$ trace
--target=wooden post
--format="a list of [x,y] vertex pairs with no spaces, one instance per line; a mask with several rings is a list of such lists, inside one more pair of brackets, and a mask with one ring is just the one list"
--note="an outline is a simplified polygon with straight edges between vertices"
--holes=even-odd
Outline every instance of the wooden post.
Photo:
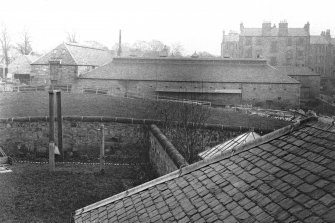
[[51,172],[55,171],[55,156],[54,152],[55,148],[55,144],[54,142],[50,142],[49,145],[49,171]]
[[57,107],[57,114],[58,132],[58,145],[59,151],[62,157],[62,159],[64,159],[63,146],[63,140],[62,123],[62,116],[61,99],[61,91],[57,91],[56,93]]
[[55,167],[54,154],[54,150],[55,146],[54,141],[54,93],[53,91],[49,91],[49,167],[50,171],[54,171]]
[[101,128],[101,135],[102,133],[101,140],[100,156],[100,172],[103,172],[104,170],[105,159],[104,155],[105,157],[104,150],[104,143],[105,145],[104,140],[105,140],[104,133],[104,126],[102,123]]

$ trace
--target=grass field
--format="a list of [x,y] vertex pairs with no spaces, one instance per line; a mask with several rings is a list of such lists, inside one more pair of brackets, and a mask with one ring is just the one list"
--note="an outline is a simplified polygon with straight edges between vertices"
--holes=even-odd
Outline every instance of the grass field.
[[11,173],[0,173],[0,222],[46,222],[50,223],[57,222],[70,222],[70,217],[72,212],[80,208],[118,193],[152,179],[147,174],[144,178],[138,179],[138,177],[143,170],[139,167],[129,166],[106,166],[106,174],[102,175],[98,174],[98,166],[82,165],[56,164],[56,172],[50,173],[46,164],[24,164],[16,163],[10,168],[14,171]]
[[[64,93],[62,96],[62,105],[63,115],[96,116],[113,116],[122,117],[145,118],[150,118],[154,117],[153,102],[149,100],[121,98],[102,95],[72,94]],[[48,92],[34,92],[32,93],[4,93],[0,94],[0,118],[5,118],[31,116],[48,116]],[[236,126],[240,126],[269,129],[277,129],[288,124],[288,123],[284,121],[256,116],[252,116],[219,108],[213,108],[211,111],[211,116],[208,121],[210,123]]]

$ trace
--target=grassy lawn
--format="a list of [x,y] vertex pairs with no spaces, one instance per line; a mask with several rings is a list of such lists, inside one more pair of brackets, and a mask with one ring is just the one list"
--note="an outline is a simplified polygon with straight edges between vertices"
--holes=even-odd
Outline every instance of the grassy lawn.
[[[83,116],[114,116],[121,117],[144,118],[154,118],[153,101],[147,100],[122,98],[103,95],[73,94],[62,93],[62,108],[64,116],[76,115]],[[48,116],[48,92],[34,92],[32,93],[4,93],[0,94],[0,118],[5,118],[31,116]],[[260,128],[271,129],[271,130],[280,128],[288,124],[289,122],[256,116],[252,116],[236,112],[228,111],[221,108],[213,108],[211,111],[211,116],[208,122],[210,123],[237,126],[242,126]]]
[[139,180],[140,173],[145,171],[140,167],[130,166],[106,166],[106,171],[105,175],[98,174],[98,166],[87,165],[57,164],[55,173],[49,173],[47,164],[28,164],[16,163],[10,167],[13,171],[12,173],[0,173],[0,222],[69,222],[71,213],[76,210],[92,203],[103,199],[150,180],[153,177],[147,175]]

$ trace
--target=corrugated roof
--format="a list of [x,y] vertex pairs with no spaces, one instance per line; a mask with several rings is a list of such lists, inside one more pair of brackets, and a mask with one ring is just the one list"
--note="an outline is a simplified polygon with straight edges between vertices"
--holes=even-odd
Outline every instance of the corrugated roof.
[[277,66],[276,69],[285,74],[289,76],[320,76],[320,74],[313,72],[310,68],[306,67],[288,66]]
[[112,60],[112,53],[108,50],[101,49],[88,46],[83,46],[78,44],[62,43],[54,49],[41,57],[32,63],[34,65],[41,65],[39,64],[45,65],[49,64],[49,60],[56,60],[54,59],[61,60],[61,64],[72,65],[81,65],[100,66],[104,65]]
[[214,147],[199,153],[199,157],[203,159],[206,159],[211,158],[215,156],[217,156],[229,150],[231,150],[238,146],[242,145],[247,142],[249,142],[255,139],[261,137],[256,132],[250,131],[252,132],[247,132],[240,135]]
[[328,222],[334,222],[335,216],[335,125],[327,124],[309,119],[302,123],[289,126],[259,138],[251,143],[247,143],[237,149],[208,160],[201,161],[152,181],[76,211],[73,217],[74,222],[168,222],[293,222],[311,222],[315,223]]
[[224,82],[247,83],[300,83],[295,80],[281,73],[277,70],[267,65],[265,60],[231,59],[205,59],[183,58],[114,58],[113,61],[103,66],[84,74],[81,78],[98,79],[115,79],[165,81],[185,81],[208,82]]
[[[243,36],[262,36],[262,28],[244,28],[240,35]],[[308,36],[308,34],[304,28],[288,28],[288,36]],[[270,36],[278,36],[278,33],[279,29],[277,28],[271,28]]]

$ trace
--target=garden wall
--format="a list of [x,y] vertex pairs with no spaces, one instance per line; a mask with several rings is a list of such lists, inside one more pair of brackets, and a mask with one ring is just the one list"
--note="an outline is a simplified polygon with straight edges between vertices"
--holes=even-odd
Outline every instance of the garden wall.
[[[69,117],[63,117],[63,148],[65,152],[65,161],[98,162],[101,143],[101,124],[104,124],[105,132],[105,146],[106,162],[139,163],[149,163],[149,161],[158,175],[163,175],[178,169],[187,163],[183,157],[167,138],[164,134],[169,136],[170,132],[162,132],[156,125],[160,126],[162,122],[158,120],[89,116],[91,117],[74,116]],[[49,140],[49,121],[48,117],[26,117],[22,118],[0,119],[0,144],[8,155],[13,156],[19,159],[27,160],[47,161],[47,156]],[[207,125],[202,129],[197,131],[203,136],[204,143],[207,147],[211,147],[229,139],[248,130],[243,128],[227,127],[220,125]],[[56,124],[55,141],[57,145],[57,125]]]
[[[13,154],[17,157],[22,156],[32,156],[37,154],[42,157],[47,154],[49,141],[49,127],[48,122],[38,121],[40,122],[14,122],[0,123],[0,143],[9,154]],[[105,131],[105,147],[107,158],[111,160],[116,157],[126,158],[144,162],[147,146],[144,139],[145,135],[143,125],[136,124],[110,123],[103,123]],[[99,149],[101,145],[101,133],[100,129],[102,123],[95,122],[63,121],[63,147],[66,155],[71,156],[78,156],[85,161],[98,161],[99,153]],[[57,126],[56,128],[55,140],[57,144]]]

